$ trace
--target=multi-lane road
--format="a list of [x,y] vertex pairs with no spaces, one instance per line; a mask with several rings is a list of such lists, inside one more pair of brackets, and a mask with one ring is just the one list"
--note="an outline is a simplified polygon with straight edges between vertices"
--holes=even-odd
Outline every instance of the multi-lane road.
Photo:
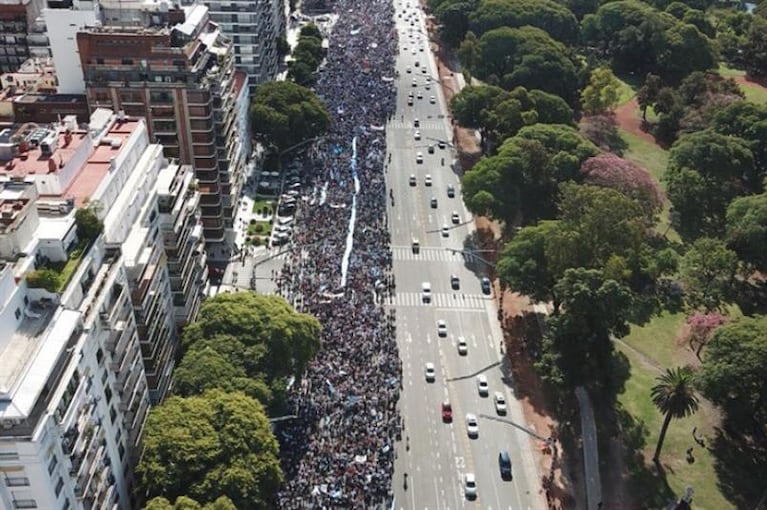
[[[501,333],[497,318],[497,308],[492,296],[483,292],[480,280],[489,270],[471,242],[475,230],[472,218],[461,200],[459,176],[450,168],[455,153],[449,144],[440,150],[438,142],[452,140],[446,105],[438,79],[437,68],[425,30],[424,16],[416,1],[395,0],[395,22],[399,35],[397,113],[387,127],[387,142],[391,155],[386,180],[390,191],[388,218],[392,239],[396,293],[386,304],[396,309],[398,343],[403,363],[403,388],[401,408],[405,423],[402,442],[398,446],[394,482],[396,509],[545,509],[531,437],[512,423],[525,427],[522,411],[514,396],[510,372],[501,352]],[[513,479],[502,480],[497,457],[502,450],[509,451],[513,465]],[[497,416],[492,396],[498,391],[504,395],[510,408],[505,416]],[[476,474],[477,499],[467,499],[464,489],[466,473]],[[466,413],[478,416],[479,432],[477,439],[467,437]],[[487,377],[490,395],[481,398],[476,384],[479,374]],[[443,422],[440,404],[447,401],[452,405],[453,423]],[[436,374],[433,382],[426,382],[425,363],[434,363]],[[468,354],[458,355],[457,338],[465,338]],[[423,283],[429,283],[432,296],[427,304],[423,300]],[[447,336],[438,336],[438,320],[446,321]],[[456,188],[455,198],[448,197],[448,185]],[[458,290],[451,283],[452,274],[459,278]],[[413,241],[417,239],[420,250],[414,254]],[[427,175],[431,177],[431,186],[426,185]],[[424,162],[416,163],[419,152]],[[412,107],[407,103],[413,92]]]

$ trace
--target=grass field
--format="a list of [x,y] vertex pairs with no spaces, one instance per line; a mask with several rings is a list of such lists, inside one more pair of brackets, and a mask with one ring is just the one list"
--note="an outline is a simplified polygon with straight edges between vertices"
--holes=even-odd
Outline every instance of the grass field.
[[[701,510],[726,510],[735,508],[720,492],[715,469],[715,459],[709,450],[701,447],[694,442],[692,435],[693,428],[697,428],[697,435],[703,435],[709,443],[719,419],[714,409],[705,402],[694,416],[678,420],[673,420],[669,426],[661,455],[661,463],[665,472],[665,478],[656,474],[652,458],[664,417],[657,411],[650,398],[650,391],[659,372],[646,364],[631,350],[622,349],[631,362],[631,376],[626,385],[626,390],[619,400],[624,408],[633,419],[633,426],[640,438],[639,445],[643,444],[637,453],[631,474],[632,493],[646,498],[640,502],[644,508],[665,508],[670,494],[679,498],[689,486],[694,489],[694,508]],[[686,451],[692,446],[694,462],[688,463]]]

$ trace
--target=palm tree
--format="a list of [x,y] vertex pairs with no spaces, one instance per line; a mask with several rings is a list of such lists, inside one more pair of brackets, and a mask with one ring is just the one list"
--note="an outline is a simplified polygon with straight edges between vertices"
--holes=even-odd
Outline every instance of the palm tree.
[[664,420],[653,459],[658,464],[660,454],[668,427],[672,418],[682,418],[694,414],[698,408],[698,399],[694,393],[692,380],[693,376],[692,370],[688,366],[674,369],[667,369],[665,374],[657,377],[658,384],[651,388],[651,399],[659,411],[665,415]]

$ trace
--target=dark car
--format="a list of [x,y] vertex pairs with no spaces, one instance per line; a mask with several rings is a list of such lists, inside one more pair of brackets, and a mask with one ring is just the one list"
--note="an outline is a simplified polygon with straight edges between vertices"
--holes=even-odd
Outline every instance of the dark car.
[[452,185],[448,185],[447,190],[447,196],[450,198],[454,198],[455,196],[455,187]]
[[447,423],[452,422],[453,417],[451,404],[448,402],[443,402],[441,406],[441,413],[443,422]]
[[512,463],[508,451],[504,450],[499,453],[498,460],[500,473],[503,480],[512,480]]
[[481,281],[481,285],[482,291],[485,294],[491,294],[491,283],[489,278],[487,277],[482,277]]

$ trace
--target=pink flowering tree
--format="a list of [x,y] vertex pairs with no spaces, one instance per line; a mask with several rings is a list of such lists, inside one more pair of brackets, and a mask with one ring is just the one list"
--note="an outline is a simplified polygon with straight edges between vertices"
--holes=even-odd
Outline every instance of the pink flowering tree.
[[727,322],[728,318],[718,313],[714,312],[707,313],[703,312],[697,312],[687,318],[679,339],[681,343],[688,345],[690,349],[694,352],[697,358],[701,361],[701,351],[712,337],[716,329]]
[[615,189],[638,201],[651,219],[662,209],[664,197],[657,184],[646,170],[637,164],[610,153],[603,153],[587,159],[581,165],[580,174],[585,184],[600,186]]

